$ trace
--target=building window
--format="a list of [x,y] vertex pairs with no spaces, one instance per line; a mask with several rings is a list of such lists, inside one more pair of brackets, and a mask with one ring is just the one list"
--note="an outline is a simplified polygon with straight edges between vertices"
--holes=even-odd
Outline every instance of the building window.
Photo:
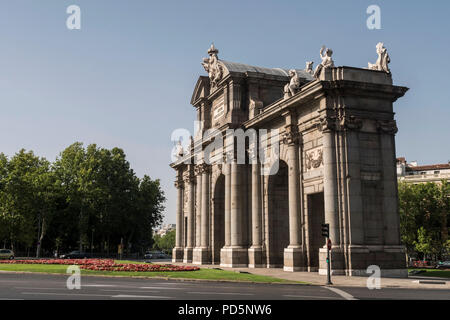
[[440,172],[441,171],[438,170],[434,171],[434,174],[439,174]]

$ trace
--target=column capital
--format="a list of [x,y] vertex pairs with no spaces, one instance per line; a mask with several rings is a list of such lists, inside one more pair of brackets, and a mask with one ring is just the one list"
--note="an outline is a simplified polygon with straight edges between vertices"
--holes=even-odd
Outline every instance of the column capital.
[[205,173],[209,173],[211,170],[211,166],[206,164],[207,163],[203,163],[195,166],[194,171],[195,175],[201,175]]
[[318,129],[323,132],[326,132],[337,131],[339,127],[336,117],[332,116],[327,116],[320,118],[320,119],[318,123]]
[[183,181],[188,184],[191,183],[193,183],[195,180],[193,175],[190,171],[186,171],[183,175]]
[[179,189],[183,188],[183,181],[182,179],[178,179],[174,181],[174,186],[178,189]]
[[285,132],[283,133],[282,140],[283,143],[289,145],[293,145],[298,143],[300,138],[300,134],[296,125],[291,125],[293,124],[285,126]]
[[397,125],[395,120],[379,120],[376,122],[376,126],[379,132],[387,133],[388,134],[395,135],[398,131]]
[[340,129],[343,130],[360,130],[362,127],[363,123],[362,119],[356,117],[352,115],[348,116],[342,116],[340,119]]

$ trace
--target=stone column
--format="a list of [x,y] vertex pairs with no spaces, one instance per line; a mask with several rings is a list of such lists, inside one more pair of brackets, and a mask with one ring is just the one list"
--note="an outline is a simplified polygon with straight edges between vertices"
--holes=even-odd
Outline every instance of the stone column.
[[299,181],[300,177],[298,155],[298,145],[299,133],[296,125],[294,125],[290,114],[285,117],[287,125],[285,128],[286,131],[283,138],[283,143],[287,146],[288,154],[288,165],[289,169],[288,180],[289,192],[288,196],[289,208],[289,236],[290,242],[288,247],[284,251],[284,271],[295,271],[306,270],[304,263],[302,246],[301,242],[300,213],[300,196]]
[[200,167],[200,171],[202,175],[202,189],[201,187],[202,194],[201,199],[202,203],[201,208],[201,238],[200,236],[201,246],[195,251],[195,255],[193,263],[198,264],[207,264],[211,263],[211,255],[209,243],[210,229],[210,222],[209,218],[210,212],[210,172],[210,167],[203,163]]
[[[341,271],[333,270],[333,266],[340,265],[342,264],[342,251],[340,247],[340,233],[338,201],[337,174],[336,145],[336,130],[339,128],[335,118],[330,117],[326,117],[321,120],[321,128],[323,136],[323,152],[324,178],[324,202],[325,220],[324,222],[329,224],[329,235],[332,243],[331,258],[331,269],[332,274],[336,274],[341,273]],[[324,246],[319,249],[319,274],[326,274],[327,265],[326,262],[326,244],[324,239]]]
[[200,172],[199,173],[199,168],[197,165],[195,169],[196,181],[196,211],[195,231],[196,229],[195,236],[195,247],[197,248],[201,247],[201,212],[202,202],[201,204],[202,198],[202,176]]
[[181,180],[177,180],[175,183],[175,187],[177,188],[177,201],[176,224],[176,244],[173,250],[172,262],[183,262],[183,256],[182,239],[183,231],[182,233],[183,217],[183,184]]
[[380,145],[382,161],[383,190],[384,232],[384,254],[382,254],[385,258],[384,262],[378,264],[385,274],[405,276],[408,272],[405,268],[406,253],[405,249],[400,240],[400,217],[398,211],[398,190],[396,169],[395,142],[395,135],[398,130],[395,120],[387,120],[383,121],[377,121],[377,125],[380,136]]
[[335,131],[331,129],[332,124],[331,119],[325,119],[325,127],[323,131],[323,151],[324,173],[324,199],[325,223],[329,223],[329,228],[330,238],[333,245],[339,244],[339,230],[337,194],[336,152],[335,139]]
[[257,154],[257,147],[256,145],[252,151],[253,152],[249,152],[249,156],[251,163],[251,184],[252,182],[251,191],[252,221],[251,225],[252,229],[252,244],[248,251],[249,257],[249,268],[263,267],[262,254],[262,230],[261,226],[262,216],[262,209],[261,182],[261,169]]
[[225,215],[224,219],[225,227],[224,225],[225,235],[225,244],[221,251],[220,265],[227,268],[230,264],[228,256],[229,248],[231,245],[231,165],[225,158],[225,163],[223,164],[225,180],[225,192],[224,215]]
[[191,263],[193,257],[194,235],[194,220],[195,198],[195,189],[194,178],[190,169],[186,175],[184,180],[186,185],[188,189],[188,197],[187,201],[188,203],[187,208],[188,206],[187,219],[187,224],[185,227],[185,231],[187,234],[186,238],[187,240],[186,246],[184,249],[184,254],[183,263]]
[[247,267],[248,263],[248,250],[243,245],[242,226],[241,222],[243,213],[242,200],[243,195],[242,192],[242,165],[233,160],[231,163],[231,193],[230,191],[231,205],[231,246],[229,252],[229,263],[230,267]]
[[201,248],[209,248],[209,225],[210,203],[209,172],[209,168],[205,166],[202,173],[202,199],[201,222]]

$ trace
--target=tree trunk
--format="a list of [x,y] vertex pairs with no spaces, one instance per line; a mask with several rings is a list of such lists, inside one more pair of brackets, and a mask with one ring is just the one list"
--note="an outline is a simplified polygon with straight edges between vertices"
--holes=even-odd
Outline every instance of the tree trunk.
[[81,205],[80,212],[80,216],[79,220],[80,218],[79,225],[79,251],[82,252],[82,226],[83,210],[83,205]]
[[38,230],[40,229],[40,231],[38,235],[38,240],[36,256],[38,258],[40,258],[41,249],[43,237],[44,237],[46,229],[45,221],[45,217],[43,217],[42,220],[43,221],[39,223],[40,225],[39,229]]

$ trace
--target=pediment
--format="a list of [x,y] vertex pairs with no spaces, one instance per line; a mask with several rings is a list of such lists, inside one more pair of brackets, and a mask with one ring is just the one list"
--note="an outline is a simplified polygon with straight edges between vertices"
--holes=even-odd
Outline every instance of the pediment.
[[209,77],[205,76],[200,76],[195,86],[195,87],[194,91],[192,95],[191,102],[190,102],[193,106],[197,105],[199,101],[208,97],[210,93],[210,82]]

